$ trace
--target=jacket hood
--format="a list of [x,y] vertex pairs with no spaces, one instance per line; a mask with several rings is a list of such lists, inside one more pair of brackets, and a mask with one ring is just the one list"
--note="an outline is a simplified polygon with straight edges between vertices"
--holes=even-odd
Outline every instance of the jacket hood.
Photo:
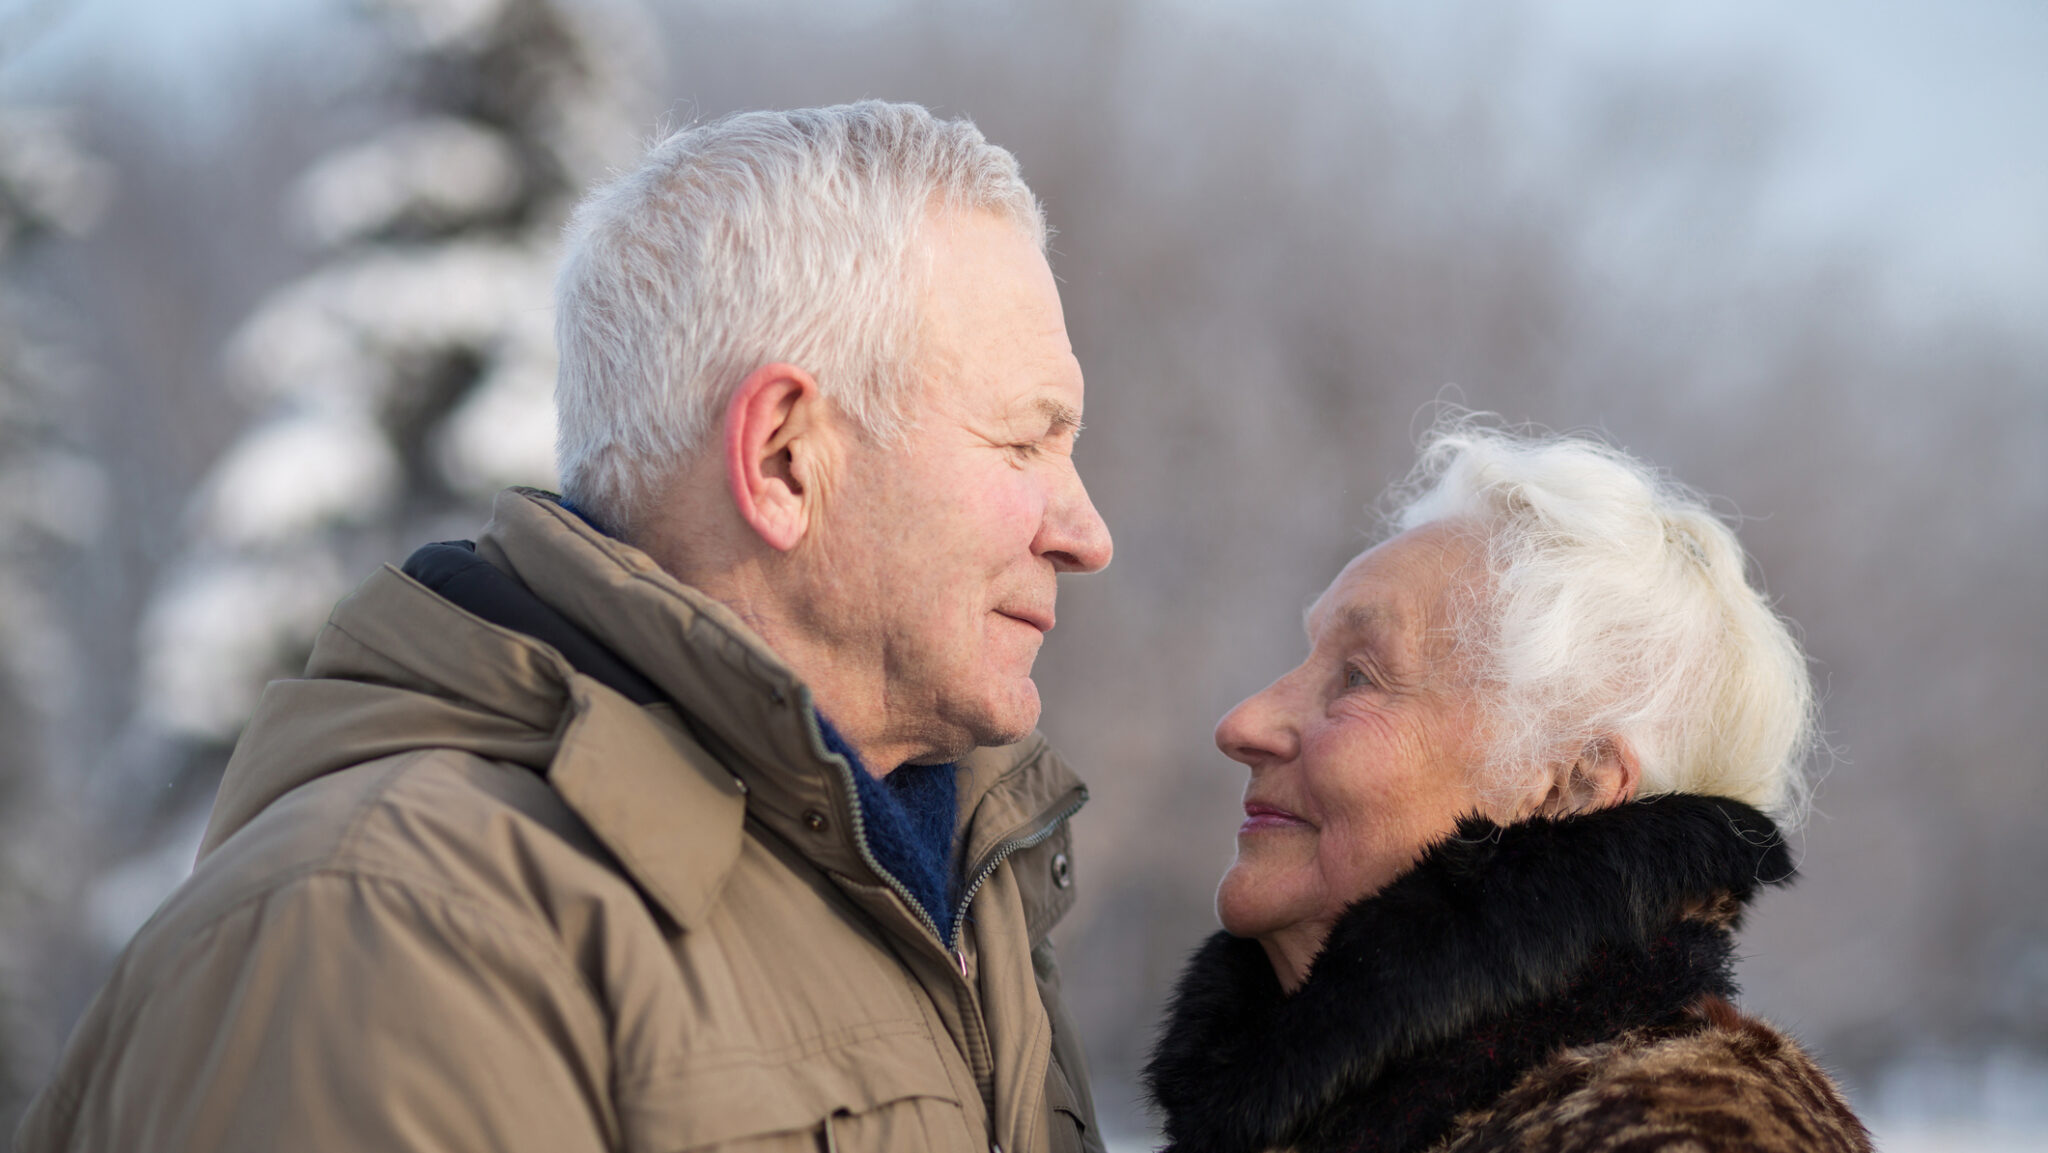
[[547,772],[559,749],[575,670],[547,645],[476,618],[388,566],[339,603],[317,639],[304,677],[268,685],[226,768],[201,850],[202,858],[286,793],[323,776],[371,760],[425,748],[454,749]]
[[[406,567],[441,590],[388,565],[338,605],[317,639],[303,678],[270,684],[227,767],[201,851],[202,858],[288,791],[333,771],[414,749],[449,747],[541,772],[642,882],[671,896],[669,912],[684,921],[707,901],[749,814],[805,848],[808,858],[847,877],[878,879],[859,842],[860,816],[847,761],[826,747],[807,685],[728,608],[671,577],[642,552],[599,532],[546,493],[515,489],[501,493],[473,553],[424,550]],[[1087,795],[1078,780],[1036,735],[1014,747],[978,750],[962,760],[959,793],[964,857],[972,861],[1055,811],[1071,812]],[[670,867],[633,868],[652,852],[693,858]],[[816,814],[836,814],[829,838],[815,836]],[[678,759],[691,771],[680,774],[651,767]],[[685,864],[698,879],[687,884],[678,872]],[[483,582],[501,585],[495,601]]]
[[1581,815],[1501,827],[1475,817],[1425,853],[1415,867],[1341,915],[1300,989],[1285,994],[1259,942],[1218,932],[1195,954],[1179,982],[1145,1078],[1174,1150],[1423,1149],[1461,1113],[1504,1092],[1519,1073],[1561,1047],[1607,1040],[1625,1029],[1675,1027],[1701,997],[1733,995],[1731,929],[1759,888],[1791,879],[1790,855],[1771,820],[1745,803],[1675,794]]

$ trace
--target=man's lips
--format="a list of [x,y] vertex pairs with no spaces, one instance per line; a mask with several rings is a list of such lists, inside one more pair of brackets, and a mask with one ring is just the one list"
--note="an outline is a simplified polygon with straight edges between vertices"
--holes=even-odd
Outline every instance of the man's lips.
[[1054,627],[1055,619],[1053,611],[1049,609],[1042,612],[1031,609],[1010,607],[996,610],[999,614],[1029,625],[1042,633],[1048,632]]
[[1307,821],[1290,811],[1262,802],[1246,802],[1244,806],[1246,817],[1239,830],[1240,835],[1258,831],[1291,828],[1311,828]]

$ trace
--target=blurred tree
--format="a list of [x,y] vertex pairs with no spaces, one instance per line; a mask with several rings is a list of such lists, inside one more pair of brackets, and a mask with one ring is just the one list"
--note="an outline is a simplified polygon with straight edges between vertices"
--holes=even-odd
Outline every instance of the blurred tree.
[[380,62],[351,99],[372,111],[373,133],[319,157],[291,187],[284,218],[317,259],[310,271],[264,295],[227,344],[228,384],[252,418],[209,466],[139,612],[132,714],[116,742],[97,797],[98,842],[114,851],[75,918],[89,925],[103,955],[120,945],[188,869],[221,766],[264,682],[296,673],[329,608],[360,575],[428,539],[472,534],[491,493],[507,483],[551,484],[553,360],[549,300],[557,233],[573,200],[608,164],[629,157],[648,118],[649,41],[629,0],[599,4],[550,0],[382,0],[368,6]]
[[177,741],[220,749],[230,745],[264,681],[293,669],[333,601],[371,564],[436,531],[463,531],[498,486],[551,481],[553,363],[549,295],[557,233],[569,206],[606,160],[629,154],[642,116],[640,79],[618,20],[631,14],[540,0],[390,0],[379,7],[396,52],[385,90],[403,112],[373,138],[323,157],[301,178],[289,214],[324,263],[266,297],[232,340],[228,357],[233,384],[259,415],[213,466],[193,510],[185,552],[153,596],[143,624],[140,706],[150,722]]
[[108,494],[104,473],[81,443],[75,385],[83,369],[46,335],[53,312],[30,266],[36,249],[58,238],[81,235],[95,223],[111,190],[107,168],[77,147],[67,122],[58,114],[0,107],[0,735],[0,922],[0,1125],[37,1072],[34,1062],[48,1054],[54,1023],[38,1017],[33,993],[37,949],[48,925],[66,915],[52,898],[53,859],[72,815],[50,802],[52,769],[68,752],[64,722],[82,697],[78,643],[50,589],[66,565],[103,530]]

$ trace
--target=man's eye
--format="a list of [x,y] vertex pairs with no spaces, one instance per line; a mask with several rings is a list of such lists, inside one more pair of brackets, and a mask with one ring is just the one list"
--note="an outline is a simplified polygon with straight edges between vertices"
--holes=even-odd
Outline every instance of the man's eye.
[[1346,689],[1372,687],[1372,680],[1363,670],[1355,666],[1345,666],[1345,685]]
[[1038,455],[1043,446],[1038,442],[1028,442],[1014,443],[1008,446],[1011,451],[1020,457],[1028,458]]

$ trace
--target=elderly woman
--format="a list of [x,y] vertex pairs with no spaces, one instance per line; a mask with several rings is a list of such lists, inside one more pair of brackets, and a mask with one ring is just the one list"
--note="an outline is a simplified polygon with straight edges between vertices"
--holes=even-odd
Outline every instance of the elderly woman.
[[1803,764],[1812,742],[1812,690],[1801,649],[1745,574],[1741,546],[1699,499],[1621,453],[1584,439],[1527,439],[1463,423],[1439,432],[1426,447],[1394,537],[1351,561],[1309,611],[1307,660],[1226,715],[1215,734],[1222,752],[1250,769],[1235,857],[1216,894],[1222,931],[1196,953],[1180,983],[1146,1078],[1174,1151],[1530,1150],[1849,1151],[1871,1146],[1828,1075],[1786,1035],[1731,1006],[1732,929],[1760,888],[1792,877],[1780,830],[1804,810]]

